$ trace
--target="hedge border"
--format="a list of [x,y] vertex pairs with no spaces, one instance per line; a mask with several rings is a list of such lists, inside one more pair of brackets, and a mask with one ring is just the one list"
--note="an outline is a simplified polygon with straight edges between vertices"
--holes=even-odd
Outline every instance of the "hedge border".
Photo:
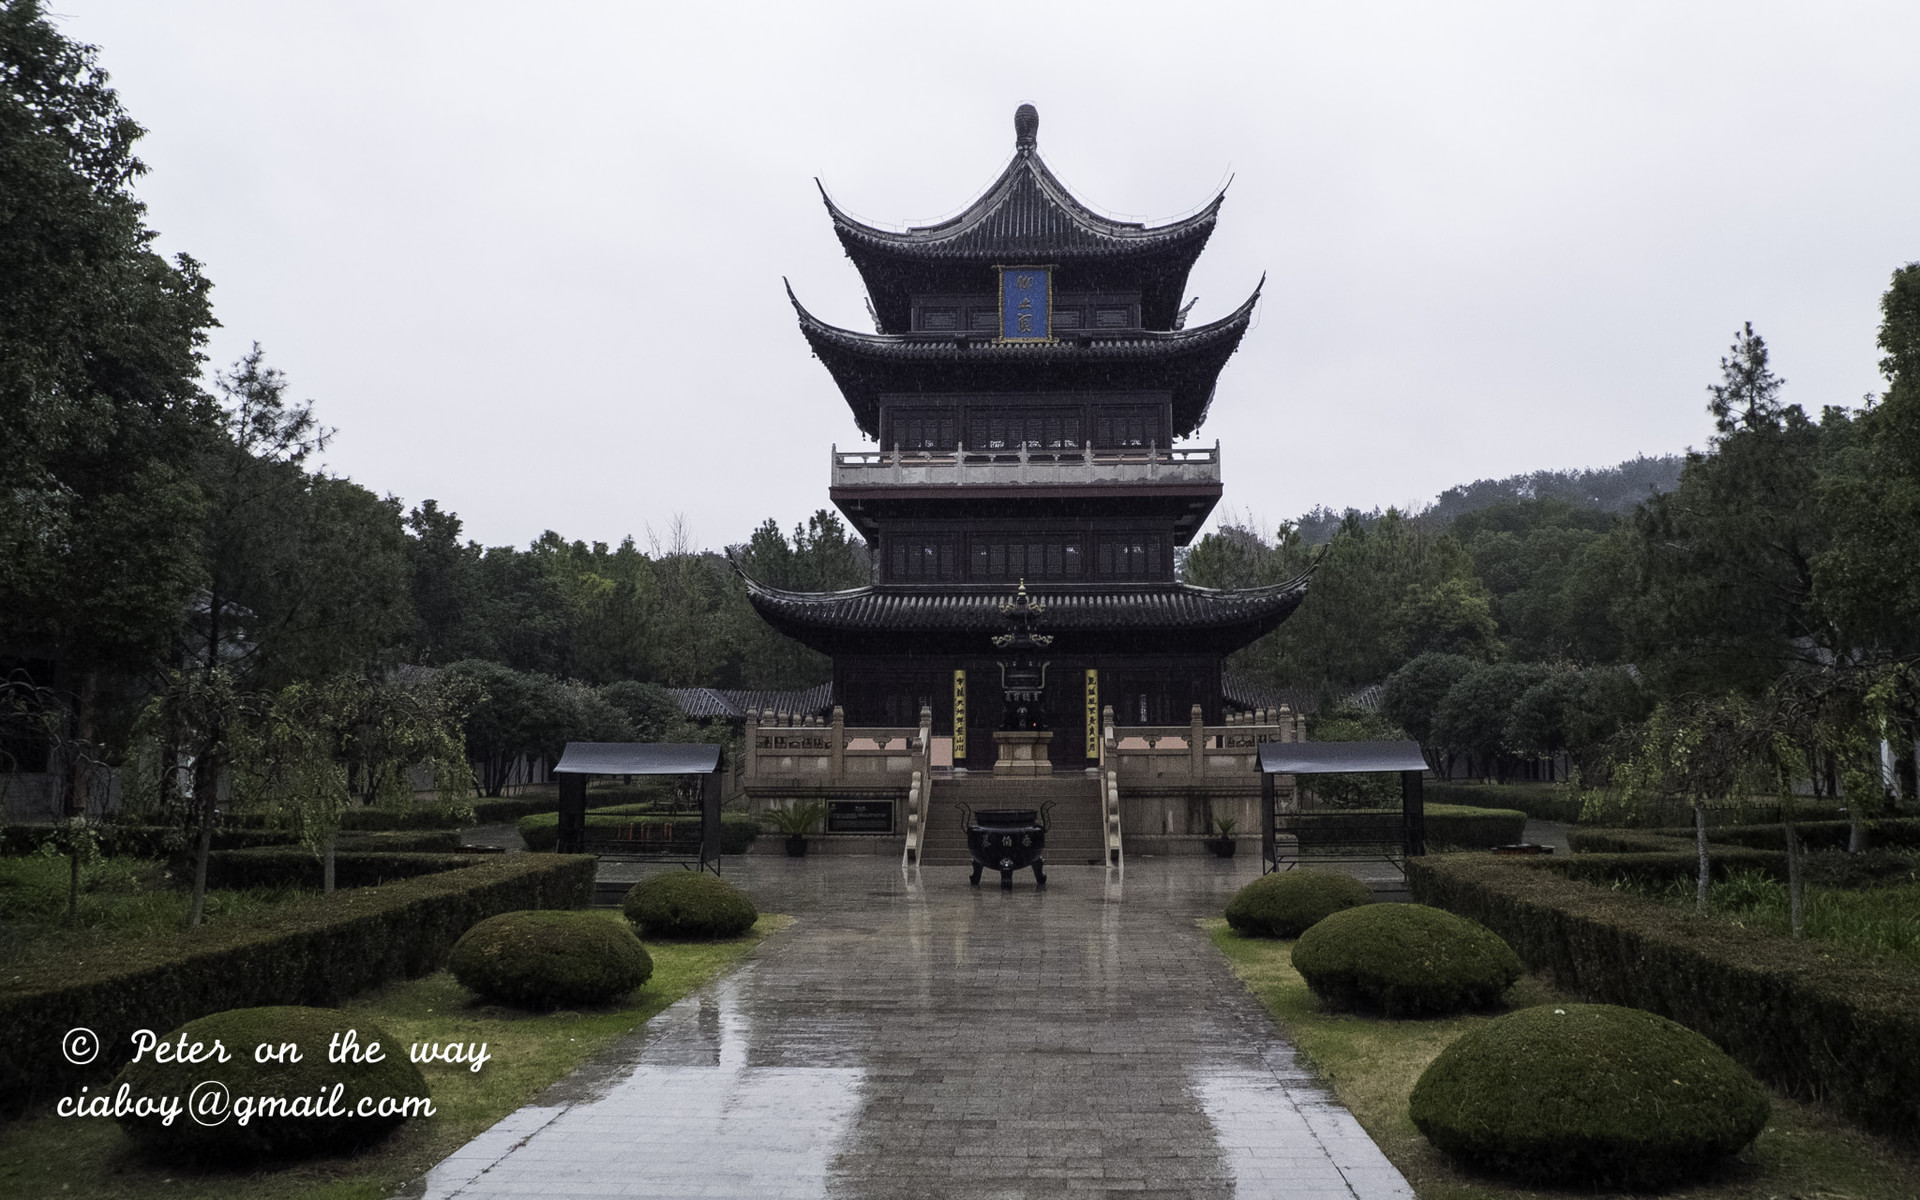
[[[354,889],[295,903],[259,921],[216,925],[160,939],[118,945],[89,955],[85,963],[65,959],[17,969],[0,986],[0,1087],[9,1112],[16,1113],[42,1096],[73,1093],[82,1084],[108,1078],[128,1061],[128,1038],[140,1027],[165,1032],[196,1018],[232,1008],[283,1005],[326,1007],[390,980],[419,976],[440,968],[460,934],[482,918],[519,909],[585,907],[591,896],[597,861],[589,856],[514,856],[467,861],[462,868],[374,888]],[[104,1049],[89,1066],[73,1067],[61,1054],[62,1037],[76,1026],[93,1030]]]
[[[288,886],[317,889],[324,884],[324,867],[320,858],[304,848],[261,847],[241,850],[215,851],[209,855],[208,887],[231,889]],[[454,870],[472,865],[473,857],[456,853],[335,850],[335,887],[362,888]]]
[[1548,797],[1529,790],[1540,785],[1522,784],[1461,784],[1442,781],[1429,781],[1424,786],[1424,795],[1429,806],[1437,804],[1517,810],[1532,818],[1571,824],[1578,822],[1583,801],[1573,797]]
[[1479,921],[1501,935],[1532,968],[1549,970],[1558,984],[1594,1000],[1650,1010],[1705,1034],[1755,1073],[1791,1094],[1829,1100],[1866,1129],[1920,1139],[1920,971],[1840,956],[1818,946],[1714,921],[1637,896],[1571,879],[1549,862],[1477,855],[1451,855],[1408,860],[1408,879],[1415,899]]
[[[675,824],[699,826],[699,813],[685,813],[674,816],[657,813],[627,813],[616,809],[612,811],[588,811],[585,824],[589,831],[613,831],[644,824]],[[721,817],[721,853],[726,854],[743,854],[760,833],[760,824],[753,817],[737,813],[723,813]],[[551,814],[536,814],[521,819],[516,828],[528,850],[536,852],[553,851],[558,843],[558,812]]]
[[[1785,830],[1781,823],[1709,827],[1709,842],[1758,849],[1785,851]],[[1866,821],[1868,846],[1908,848],[1920,846],[1920,818],[1885,818]],[[1851,822],[1844,820],[1799,821],[1794,828],[1806,849],[1845,849],[1851,836]],[[1646,831],[1649,835],[1694,839],[1692,828],[1673,827]]]
[[1426,843],[1429,847],[1452,847],[1466,849],[1487,849],[1522,842],[1528,814],[1522,810],[1428,802],[1424,807]]

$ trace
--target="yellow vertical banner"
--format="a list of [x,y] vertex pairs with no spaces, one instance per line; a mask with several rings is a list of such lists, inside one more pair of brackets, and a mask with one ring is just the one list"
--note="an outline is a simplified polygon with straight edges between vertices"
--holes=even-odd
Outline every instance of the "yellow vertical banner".
[[965,757],[967,752],[966,732],[967,720],[966,671],[957,668],[953,674],[953,744],[952,757],[957,762]]
[[1091,760],[1099,757],[1101,733],[1099,725],[1100,711],[1097,669],[1086,669],[1085,674],[1085,720],[1086,756]]

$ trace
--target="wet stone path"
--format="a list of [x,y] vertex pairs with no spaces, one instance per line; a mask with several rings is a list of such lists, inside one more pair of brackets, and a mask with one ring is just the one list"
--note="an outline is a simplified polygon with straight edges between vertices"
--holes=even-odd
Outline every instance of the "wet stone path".
[[755,856],[727,861],[728,876],[767,910],[798,918],[737,971],[669,1008],[646,1027],[446,1159],[410,1194],[432,1198],[575,1197],[857,1198],[863,1200],[1080,1196],[1111,1193],[1155,1197],[1412,1198],[1411,1190],[1350,1115],[1316,1082],[1193,920],[1216,912],[1256,865],[1208,859],[1135,859],[1122,874],[1095,867],[1057,867],[1037,894],[1027,873],[1010,895],[987,883],[970,889],[963,866],[904,872],[893,859],[836,857],[801,860]]

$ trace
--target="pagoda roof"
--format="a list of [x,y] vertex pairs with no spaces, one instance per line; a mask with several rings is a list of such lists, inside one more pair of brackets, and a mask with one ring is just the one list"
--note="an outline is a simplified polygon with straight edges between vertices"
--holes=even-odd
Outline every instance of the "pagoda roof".
[[[1057,649],[1066,654],[1137,649],[1232,651],[1279,626],[1305,599],[1311,571],[1291,580],[1266,587],[1224,590],[1177,583],[1130,587],[1028,587],[1031,595],[1046,606],[1040,631],[1058,636]],[[1005,586],[958,589],[920,589],[871,586],[837,592],[813,593],[781,590],[744,576],[752,606],[777,630],[823,652],[909,648],[925,652],[991,652],[991,636],[1005,631],[1006,619],[1001,610],[1011,591]]]
[[[890,231],[861,221],[839,207],[816,179],[839,239],[866,283],[882,330],[907,330],[911,293],[950,290],[954,280],[971,278],[953,271],[1026,261],[1058,264],[1070,274],[1091,267],[1112,286],[1137,286],[1143,290],[1143,318],[1149,328],[1170,328],[1190,269],[1213,231],[1226,188],[1189,217],[1156,226],[1104,216],[1077,199],[1044,163],[1036,148],[1038,115],[1031,105],[1022,105],[1015,115],[1016,148],[1012,159],[985,192],[956,216],[928,225]],[[962,290],[985,290],[982,278]]]
[[1178,330],[1130,330],[1109,334],[1084,330],[1047,342],[1001,342],[989,336],[963,333],[867,334],[830,325],[811,314],[787,287],[804,336],[840,387],[863,434],[878,439],[880,395],[891,393],[938,392],[1024,392],[1056,390],[1170,390],[1175,436],[1188,437],[1204,422],[1220,372],[1248,329],[1265,277],[1245,302],[1224,318],[1205,325]]

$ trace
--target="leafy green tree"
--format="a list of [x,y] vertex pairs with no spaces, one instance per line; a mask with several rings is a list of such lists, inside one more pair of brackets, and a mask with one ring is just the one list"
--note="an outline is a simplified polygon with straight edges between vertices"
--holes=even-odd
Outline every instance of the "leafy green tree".
[[423,665],[441,665],[469,657],[490,655],[495,642],[487,627],[487,598],[481,586],[481,560],[486,552],[476,541],[461,542],[462,522],[456,514],[441,510],[436,500],[429,499],[414,508],[406,518],[409,536],[406,545],[410,597],[416,622],[409,638],[409,658]]
[[1382,713],[1421,745],[1430,765],[1444,774],[1450,774],[1452,757],[1434,737],[1434,715],[1452,688],[1482,664],[1464,656],[1430,651],[1417,656],[1390,675],[1384,685],[1381,700]]
[[451,664],[444,670],[447,675],[467,681],[473,698],[462,728],[467,758],[478,765],[475,789],[488,797],[500,796],[517,760],[523,755],[531,757],[541,754],[544,714],[539,677],[524,674],[502,664],[482,659],[469,659]]
[[603,698],[625,717],[636,740],[650,743],[667,740],[668,732],[678,724],[681,718],[679,707],[665,689],[653,684],[630,680],[622,680],[606,686],[602,691]]
[[382,659],[411,624],[405,537],[397,502],[381,499],[352,482],[305,470],[305,460],[324,446],[330,433],[319,426],[310,403],[288,403],[284,375],[268,366],[258,345],[218,379],[228,437],[207,445],[198,476],[207,501],[203,540],[208,585],[188,627],[186,653],[205,668],[218,661],[236,672],[244,685],[255,689],[367,667]]
[[[1604,574],[1591,569],[1600,564],[1596,549],[1605,542],[1616,518],[1596,508],[1580,507],[1558,499],[1512,501],[1467,513],[1454,521],[1449,531],[1464,544],[1474,563],[1476,573],[1491,595],[1491,608],[1508,656],[1526,659],[1571,658],[1582,662],[1610,661],[1617,656],[1617,633],[1611,627],[1608,610],[1625,589],[1620,571]],[[1597,583],[1607,594],[1592,596]]]
[[1476,579],[1454,576],[1429,587],[1418,584],[1410,586],[1399,611],[1399,657],[1406,658],[1430,652],[1457,655],[1487,662],[1499,652],[1498,632],[1485,588]]
[[1550,673],[1544,665],[1525,663],[1502,663],[1480,666],[1454,683],[1433,713],[1431,737],[1444,754],[1473,756],[1493,768],[1503,782],[1512,763],[1512,752],[1506,740],[1515,701]]
[[195,522],[202,501],[192,475],[195,456],[216,425],[198,381],[206,330],[214,324],[198,264],[183,255],[169,263],[151,249],[155,238],[131,185],[146,169],[132,151],[143,130],[125,113],[90,47],[67,40],[46,18],[37,0],[0,1],[0,336],[0,643],[43,645],[60,657],[78,684],[72,701],[75,737],[97,742],[96,706],[103,694],[147,668],[167,647],[202,577]]
[[1463,632],[1471,643],[1485,630],[1484,607],[1470,604],[1476,586],[1471,562],[1458,541],[1390,510],[1374,521],[1351,512],[1322,550],[1307,546],[1289,527],[1270,540],[1245,527],[1229,527],[1203,537],[1184,561],[1183,576],[1188,583],[1211,587],[1245,587],[1281,582],[1313,569],[1307,598],[1286,624],[1234,656],[1230,664],[1243,674],[1275,685],[1312,688],[1329,695],[1379,681],[1407,660],[1413,636],[1436,636],[1457,645]]
[[1857,417],[1857,437],[1819,483],[1818,506],[1832,527],[1832,542],[1814,559],[1814,590],[1818,601],[1850,635],[1850,642],[1871,661],[1911,661],[1920,657],[1920,262],[1898,269],[1882,301],[1883,322],[1877,339],[1884,355],[1879,365],[1889,385],[1881,401]]
[[1710,804],[1741,801],[1777,782],[1766,758],[1774,743],[1774,731],[1761,710],[1738,694],[1728,693],[1721,697],[1691,696],[1659,705],[1640,729],[1637,747],[1625,769],[1625,795],[1629,805],[1677,799],[1693,809],[1697,854],[1696,907],[1705,909],[1710,873],[1705,813]]
[[1765,342],[1747,326],[1722,362],[1722,381],[1708,389],[1717,431],[1711,453],[1690,455],[1676,491],[1653,498],[1636,513],[1638,592],[1625,607],[1629,654],[1657,677],[1666,693],[1736,691],[1755,696],[1785,669],[1850,657],[1853,648],[1813,595],[1813,564],[1827,548],[1828,536],[1814,501],[1822,462],[1852,439],[1847,414],[1830,408],[1819,425],[1778,397],[1783,384],[1770,370]]

